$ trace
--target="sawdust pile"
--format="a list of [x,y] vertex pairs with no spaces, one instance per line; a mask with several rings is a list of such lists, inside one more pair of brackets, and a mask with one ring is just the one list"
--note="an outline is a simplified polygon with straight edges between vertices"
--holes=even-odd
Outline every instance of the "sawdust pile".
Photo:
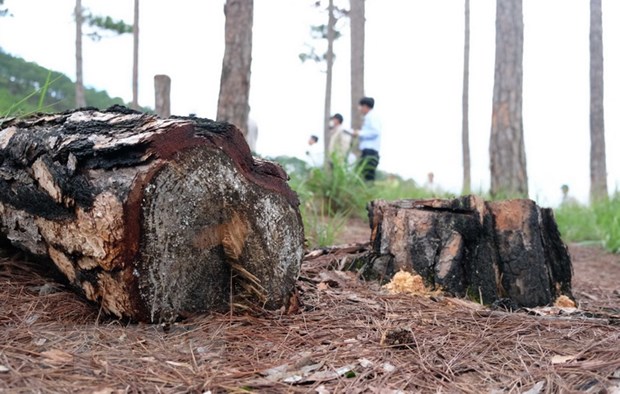
[[424,284],[423,278],[419,275],[414,275],[408,272],[402,270],[395,274],[391,281],[383,287],[386,289],[392,294],[408,293],[409,294],[424,294],[428,293],[428,290]]

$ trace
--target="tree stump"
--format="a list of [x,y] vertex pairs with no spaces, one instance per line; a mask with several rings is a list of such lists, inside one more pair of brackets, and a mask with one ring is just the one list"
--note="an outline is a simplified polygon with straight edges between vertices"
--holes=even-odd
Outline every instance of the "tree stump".
[[4,121],[0,129],[0,237],[36,256],[51,260],[77,289],[89,300],[100,303],[104,311],[115,315],[148,322],[168,321],[197,312],[225,309],[242,297],[269,308],[278,308],[286,304],[295,286],[303,253],[303,228],[296,195],[286,184],[287,176],[277,164],[253,158],[241,133],[233,125],[194,118],[161,119],[114,106],[105,112],[92,109]]
[[456,296],[468,296],[487,305],[506,297],[515,305],[527,307],[546,305],[552,303],[563,294],[573,300],[571,292],[572,265],[567,248],[562,241],[551,209],[540,208],[533,201],[524,199],[493,202],[486,202],[475,196],[468,196],[450,200],[402,200],[391,202],[377,200],[369,204],[369,215],[372,232],[371,241],[376,269],[389,277],[400,269],[420,274],[429,288],[437,289]]

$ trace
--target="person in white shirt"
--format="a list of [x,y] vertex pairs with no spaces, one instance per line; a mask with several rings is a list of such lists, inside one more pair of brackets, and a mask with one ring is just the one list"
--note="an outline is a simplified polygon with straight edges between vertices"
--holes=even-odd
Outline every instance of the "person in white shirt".
[[323,166],[324,158],[324,152],[321,147],[318,143],[319,138],[315,135],[311,135],[308,141],[308,146],[306,152],[306,160],[309,165],[313,167],[319,167]]
[[360,142],[359,147],[361,151],[361,156],[362,174],[365,181],[375,181],[376,169],[379,163],[379,155],[382,125],[380,120],[374,111],[375,100],[370,97],[364,97],[359,102],[359,112],[365,116],[361,130],[355,130],[354,135],[358,137]]

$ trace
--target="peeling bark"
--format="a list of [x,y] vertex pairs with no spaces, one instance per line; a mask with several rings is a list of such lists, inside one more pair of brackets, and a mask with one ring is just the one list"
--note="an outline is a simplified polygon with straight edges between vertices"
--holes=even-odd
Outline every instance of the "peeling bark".
[[5,121],[0,129],[0,237],[36,256],[52,260],[69,281],[91,301],[99,302],[107,313],[142,321],[170,321],[187,314],[228,308],[231,299],[235,302],[250,299],[272,309],[287,303],[299,272],[303,246],[303,230],[296,196],[286,184],[286,174],[276,164],[253,159],[241,133],[232,125],[194,118],[162,119],[117,107],[106,111],[88,110]]
[[489,305],[503,298],[510,298],[516,305],[529,307],[550,304],[560,296],[565,295],[572,299],[571,288],[572,265],[568,251],[561,239],[551,210],[538,207],[533,201],[524,199],[493,202],[486,202],[474,195],[451,200],[402,200],[393,202],[373,201],[369,206],[370,223],[372,231],[371,242],[375,259],[379,260],[382,273],[389,277],[401,269],[421,275],[429,287],[457,296],[468,296]]

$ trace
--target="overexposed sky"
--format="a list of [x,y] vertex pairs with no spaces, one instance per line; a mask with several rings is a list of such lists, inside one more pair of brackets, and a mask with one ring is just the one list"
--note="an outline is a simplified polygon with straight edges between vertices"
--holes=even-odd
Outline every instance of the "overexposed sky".
[[[427,171],[434,171],[436,181],[444,188],[458,193],[461,186],[461,111],[463,48],[463,0],[366,0],[366,92],[375,98],[384,126],[380,168],[424,183]],[[524,88],[523,117],[531,197],[546,205],[556,205],[561,198],[560,184],[568,183],[574,196],[585,203],[589,188],[589,0],[524,0]],[[309,0],[255,0],[255,9],[251,98],[252,115],[259,124],[258,152],[267,155],[300,155],[310,134],[321,134],[324,96],[324,74],[317,64],[301,64],[298,57],[309,37],[309,26],[321,18]],[[163,73],[172,77],[172,113],[183,115],[190,113],[215,118],[224,40],[223,0],[141,0],[140,104],[153,106],[153,75]],[[74,47],[73,0],[5,0],[15,17],[0,19],[0,45],[5,51],[74,76]],[[495,1],[475,0],[471,2],[470,121],[473,190],[486,190],[489,185],[489,146],[494,62]],[[603,0],[607,163],[610,189],[620,188],[620,101],[620,1]],[[131,97],[132,38],[128,36],[106,38],[99,42],[84,41],[84,82],[129,101]],[[349,123],[349,44],[348,23],[343,23],[343,36],[336,42],[333,112],[341,112]],[[83,5],[98,13],[132,21],[133,0],[83,0]]]

